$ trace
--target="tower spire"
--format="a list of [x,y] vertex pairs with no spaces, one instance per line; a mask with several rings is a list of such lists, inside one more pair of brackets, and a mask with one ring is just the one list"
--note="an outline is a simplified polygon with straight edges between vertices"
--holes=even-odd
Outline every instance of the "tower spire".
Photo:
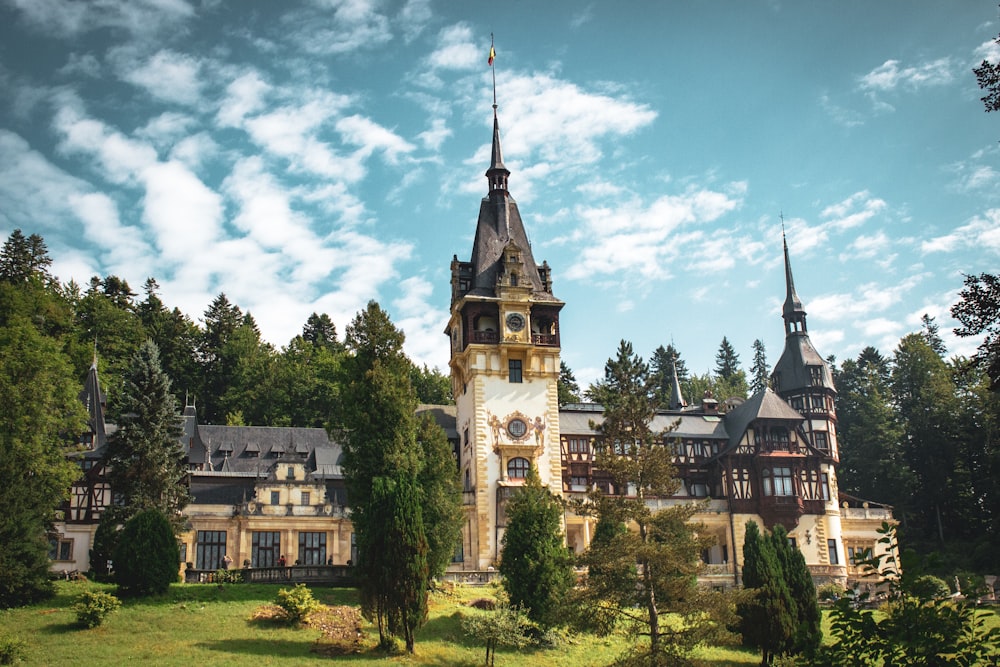
[[489,184],[489,194],[492,195],[497,192],[506,193],[508,188],[508,180],[510,173],[503,163],[500,135],[496,104],[494,104],[494,119],[491,160],[490,166],[486,173]]
[[786,286],[786,299],[783,306],[783,317],[786,327],[786,335],[796,332],[806,332],[806,314],[801,300],[796,293],[790,262],[787,242],[782,214],[782,233]]

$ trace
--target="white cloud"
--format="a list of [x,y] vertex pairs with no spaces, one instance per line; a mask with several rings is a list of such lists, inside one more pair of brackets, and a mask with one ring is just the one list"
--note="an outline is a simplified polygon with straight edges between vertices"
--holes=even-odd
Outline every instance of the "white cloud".
[[110,129],[102,122],[82,116],[78,110],[68,106],[63,106],[57,111],[54,121],[55,129],[63,135],[59,145],[60,150],[72,154],[82,154],[94,156],[106,179],[117,184],[124,184],[134,179],[137,173],[154,163],[157,158],[155,149],[147,144],[136,141],[116,131]]
[[[139,67],[126,69],[121,74],[123,79],[147,91],[150,95],[159,100],[184,105],[194,105],[200,100],[202,83],[199,78],[202,63],[197,59],[187,55],[168,50],[160,50]],[[119,67],[127,67],[122,62]]]
[[477,45],[474,41],[471,27],[463,23],[447,27],[440,32],[435,50],[427,57],[427,61],[431,68],[435,69],[458,70],[470,70],[485,64],[488,54],[481,45]]
[[1000,63],[1000,43],[996,38],[986,41],[975,49],[974,54],[977,66],[984,60],[994,63]]
[[417,135],[417,139],[421,142],[424,147],[432,151],[439,151],[445,140],[452,136],[453,132],[447,126],[445,119],[441,118],[434,118],[431,122],[431,127],[427,130]]
[[390,41],[392,36],[388,17],[377,10],[382,3],[378,0],[313,0],[310,7],[287,12],[282,15],[282,21],[288,28],[286,36],[289,42],[312,54],[337,54],[376,48]]
[[222,127],[236,127],[241,126],[246,116],[260,110],[264,104],[264,99],[271,88],[269,84],[262,80],[258,72],[252,69],[234,80],[226,87],[226,96],[220,106],[217,116],[217,120]]
[[425,26],[433,16],[430,6],[430,0],[407,0],[405,4],[398,14],[396,22],[404,35],[404,40],[407,44],[411,42],[422,33]]
[[916,66],[902,67],[900,61],[892,59],[887,61],[864,76],[860,80],[860,88],[865,91],[888,91],[903,87],[912,90],[924,87],[947,84],[954,78],[952,71],[953,65],[950,58],[942,58],[920,64]]
[[622,280],[661,280],[669,276],[670,258],[685,256],[705,270],[719,270],[731,266],[732,248],[727,244],[718,245],[713,239],[706,240],[701,234],[685,235],[676,233],[683,227],[687,229],[716,220],[742,204],[741,187],[733,187],[734,195],[702,188],[691,188],[681,195],[665,195],[646,205],[638,199],[601,207],[578,207],[574,216],[580,224],[571,236],[559,241],[579,246],[579,260],[570,267],[566,277],[573,279],[587,279],[604,274],[620,276]]
[[840,255],[841,261],[849,260],[868,259],[872,259],[883,256],[893,243],[883,230],[879,230],[871,235],[862,235],[857,237],[848,247],[847,251]]
[[93,190],[90,184],[65,172],[32,147],[21,136],[0,128],[0,220],[5,228],[13,229],[19,227],[27,229],[37,225],[48,227],[57,227],[71,210],[68,203],[71,198]]
[[162,149],[173,144],[179,138],[185,135],[197,121],[191,116],[172,111],[163,113],[152,119],[143,127],[136,130],[136,136],[149,140]]
[[886,312],[893,306],[902,302],[903,298],[921,282],[924,276],[917,274],[903,277],[902,280],[890,285],[883,285],[876,283],[866,283],[861,285],[852,293],[839,293],[823,295],[811,300],[805,307],[810,316],[825,321],[837,322],[847,318],[869,321]]
[[412,152],[416,148],[398,135],[367,118],[359,115],[353,115],[338,120],[336,124],[337,131],[341,133],[345,142],[361,147],[361,154],[367,156],[377,150],[383,150],[389,163],[396,163],[400,155]]
[[105,28],[122,29],[136,35],[146,35],[175,30],[178,25],[194,17],[195,11],[191,5],[183,0],[133,0],[125,3],[114,0],[92,0],[84,3],[73,0],[9,0],[20,12],[29,25],[44,32],[68,36]]
[[838,203],[827,206],[820,214],[823,218],[829,219],[823,224],[834,231],[842,231],[862,225],[886,208],[886,202],[881,199],[872,197],[868,191],[860,191]]
[[938,252],[954,252],[960,249],[975,248],[984,249],[1000,255],[1000,207],[986,211],[948,234],[929,239],[921,243],[921,253],[926,254]]

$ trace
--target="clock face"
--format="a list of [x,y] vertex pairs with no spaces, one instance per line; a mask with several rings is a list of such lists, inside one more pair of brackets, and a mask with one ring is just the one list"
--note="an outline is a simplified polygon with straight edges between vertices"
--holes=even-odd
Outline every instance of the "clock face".
[[525,318],[519,313],[510,313],[506,319],[506,323],[509,330],[517,332],[523,329],[525,325]]

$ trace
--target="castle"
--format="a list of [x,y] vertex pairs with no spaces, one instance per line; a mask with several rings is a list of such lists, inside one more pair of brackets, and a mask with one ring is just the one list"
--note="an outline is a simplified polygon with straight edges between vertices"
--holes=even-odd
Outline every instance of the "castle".
[[[595,424],[601,421],[601,406],[590,404],[559,405],[560,312],[565,304],[553,295],[551,267],[535,262],[518,207],[507,188],[510,174],[503,162],[498,118],[494,107],[491,161],[486,173],[488,192],[481,202],[470,261],[451,261],[451,308],[447,327],[454,406],[422,406],[444,427],[453,446],[463,486],[464,526],[451,570],[459,572],[489,572],[498,562],[505,523],[504,504],[534,466],[545,486],[564,498],[582,497],[591,488],[622,494],[594,464]],[[701,509],[695,517],[717,540],[703,555],[703,584],[724,588],[739,585],[744,528],[749,519],[769,528],[781,523],[802,553],[817,583],[854,584],[863,574],[857,564],[867,550],[879,554],[877,527],[892,519],[891,508],[842,495],[837,486],[838,447],[835,390],[830,368],[809,340],[805,311],[794,287],[788,249],[785,243],[784,350],[772,374],[772,386],[746,399],[716,400],[708,396],[689,406],[675,375],[671,403],[654,419],[653,430],[668,431],[662,444],[672,449],[681,484],[675,496],[649,501],[659,506],[699,501]],[[356,555],[340,465],[341,448],[323,429],[200,425],[191,406],[185,408],[182,447],[188,458],[192,501],[185,510],[189,528],[179,538],[182,559],[194,571],[216,570],[227,554],[235,564],[261,568],[288,565],[348,564]],[[87,571],[93,537],[102,512],[114,499],[103,475],[103,450],[113,426],[104,421],[105,404],[94,362],[81,395],[90,415],[89,431],[83,436],[82,471],[51,537],[54,571]],[[567,547],[580,554],[589,544],[595,520],[566,511],[564,522]]]

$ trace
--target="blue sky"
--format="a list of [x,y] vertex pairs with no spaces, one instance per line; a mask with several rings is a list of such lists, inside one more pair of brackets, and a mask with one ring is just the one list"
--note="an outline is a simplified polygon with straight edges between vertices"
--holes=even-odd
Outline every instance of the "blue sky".
[[902,335],[919,329],[924,312],[937,318],[950,353],[970,354],[978,341],[955,339],[949,312],[966,274],[1000,269],[1000,114],[985,114],[971,67],[1000,57],[996,0],[953,2],[906,1],[450,2],[427,0],[303,0],[296,2],[196,0],[0,0],[0,234],[19,228],[47,239],[57,277],[86,285],[91,275],[119,274],[138,292],[148,275],[158,279],[163,299],[198,320],[219,291],[253,314],[267,341],[284,346],[313,311],[330,313],[341,332],[365,302],[376,298],[405,332],[410,357],[446,370],[450,258],[468,260],[489,158],[492,88],[487,58],[491,32],[495,34],[497,102],[511,192],[519,204],[537,259],[552,266],[555,295],[566,302],[562,318],[563,357],[585,387],[624,337],[644,356],[673,341],[693,373],[709,372],[721,339],[728,336],[749,370],[754,339],[763,339],[772,366],[783,347],[781,221],[783,213],[798,293],[806,305],[812,339],[821,353],[848,359],[870,344],[889,355]]

